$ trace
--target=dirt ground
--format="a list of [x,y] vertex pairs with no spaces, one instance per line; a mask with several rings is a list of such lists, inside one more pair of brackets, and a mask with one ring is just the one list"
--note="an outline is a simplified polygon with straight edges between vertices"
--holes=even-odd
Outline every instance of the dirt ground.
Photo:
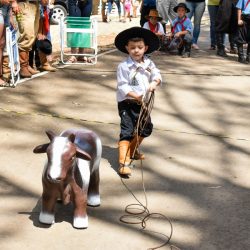
[[[15,88],[5,88],[0,90],[0,125],[1,151],[0,173],[0,250],[84,249],[99,250],[146,250],[166,242],[165,237],[151,230],[170,236],[171,230],[169,222],[163,217],[147,220],[147,230],[141,230],[140,225],[126,224],[120,221],[126,206],[136,201],[130,192],[126,189],[117,173],[117,142],[119,134],[119,121],[115,97],[117,65],[125,56],[115,50],[99,56],[97,65],[84,67],[74,66],[61,68],[55,73],[48,73],[21,83]],[[147,207],[151,213],[160,213],[169,218],[172,224],[172,236],[170,244],[160,249],[207,250],[250,250],[249,232],[250,228],[249,192],[250,184],[249,160],[250,152],[250,104],[249,65],[243,65],[236,62],[236,58],[233,54],[227,59],[218,58],[214,52],[208,51],[208,27],[205,26],[201,36],[201,51],[193,52],[191,58],[184,60],[175,55],[170,55],[157,52],[150,57],[160,69],[163,77],[163,85],[157,89],[152,117],[154,125],[154,131],[151,137],[143,142],[141,149],[146,155],[142,168],[137,161],[131,177],[123,180],[140,202],[146,205],[142,183],[146,186]],[[72,227],[72,205],[66,206],[58,204],[56,208],[56,223],[50,227],[39,224],[38,218],[41,207],[41,177],[46,154],[36,155],[32,153],[33,147],[49,141],[44,131],[48,128],[58,134],[64,129],[86,127],[95,131],[102,139],[103,151],[100,167],[101,206],[96,208],[88,208],[89,228],[85,230],[77,230]]]

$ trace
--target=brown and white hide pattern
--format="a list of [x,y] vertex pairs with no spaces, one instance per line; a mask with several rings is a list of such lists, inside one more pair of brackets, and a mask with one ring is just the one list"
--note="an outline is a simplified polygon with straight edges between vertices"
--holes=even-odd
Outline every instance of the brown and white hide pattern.
[[87,228],[88,226],[87,205],[94,206],[100,206],[99,181],[99,167],[102,151],[101,139],[92,131],[85,129],[69,129],[62,132],[60,136],[56,136],[52,131],[45,131],[50,140],[50,143],[37,146],[33,151],[35,153],[47,153],[47,160],[44,169],[42,179],[43,186],[42,203],[42,209],[39,216],[39,222],[47,224],[53,224],[55,221],[55,205],[58,199],[62,200],[64,204],[68,204],[70,202],[74,202],[74,211],[73,226],[76,228]]

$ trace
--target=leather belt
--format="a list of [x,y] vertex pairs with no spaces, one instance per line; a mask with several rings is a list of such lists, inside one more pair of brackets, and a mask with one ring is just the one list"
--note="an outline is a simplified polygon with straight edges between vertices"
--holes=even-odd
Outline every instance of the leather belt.
[[123,102],[127,104],[134,104],[141,105],[141,102],[138,101],[134,99],[126,99],[121,102]]

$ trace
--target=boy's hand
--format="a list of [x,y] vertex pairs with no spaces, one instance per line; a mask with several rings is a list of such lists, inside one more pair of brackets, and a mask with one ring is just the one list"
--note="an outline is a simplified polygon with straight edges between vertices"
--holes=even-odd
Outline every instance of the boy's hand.
[[42,40],[46,39],[46,36],[44,34],[38,33],[37,38],[38,40]]
[[158,84],[156,81],[152,81],[149,85],[148,91],[149,90],[150,92],[154,92],[152,91],[156,90],[156,88]]
[[174,36],[174,37],[179,38],[181,34],[179,33],[181,32],[177,32]]
[[244,24],[243,20],[239,19],[241,20],[238,20],[238,26],[242,26]]
[[134,98],[137,100],[140,104],[142,101],[143,95],[141,95]]

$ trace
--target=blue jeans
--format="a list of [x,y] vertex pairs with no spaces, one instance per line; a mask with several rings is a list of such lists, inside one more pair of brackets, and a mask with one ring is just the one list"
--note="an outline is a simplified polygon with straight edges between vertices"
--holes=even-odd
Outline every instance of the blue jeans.
[[82,5],[77,3],[81,1],[73,0],[69,0],[68,3],[69,16],[76,17],[90,17],[92,10],[92,0],[88,0],[86,4],[84,6],[80,6]]
[[121,9],[120,0],[109,0],[108,3],[108,13],[110,14],[112,10],[112,6],[115,1],[115,3],[116,5],[118,10],[119,18],[121,15]]
[[6,27],[10,26],[10,17],[9,19],[10,11],[10,6],[8,5],[2,5],[4,6],[0,7],[0,13],[1,19],[0,23],[5,25]]
[[205,2],[191,2],[187,1],[186,4],[190,11],[191,12],[187,13],[187,17],[191,19],[194,15],[194,21],[193,38],[193,44],[197,44],[198,39],[200,32],[200,26],[202,17],[205,10]]

